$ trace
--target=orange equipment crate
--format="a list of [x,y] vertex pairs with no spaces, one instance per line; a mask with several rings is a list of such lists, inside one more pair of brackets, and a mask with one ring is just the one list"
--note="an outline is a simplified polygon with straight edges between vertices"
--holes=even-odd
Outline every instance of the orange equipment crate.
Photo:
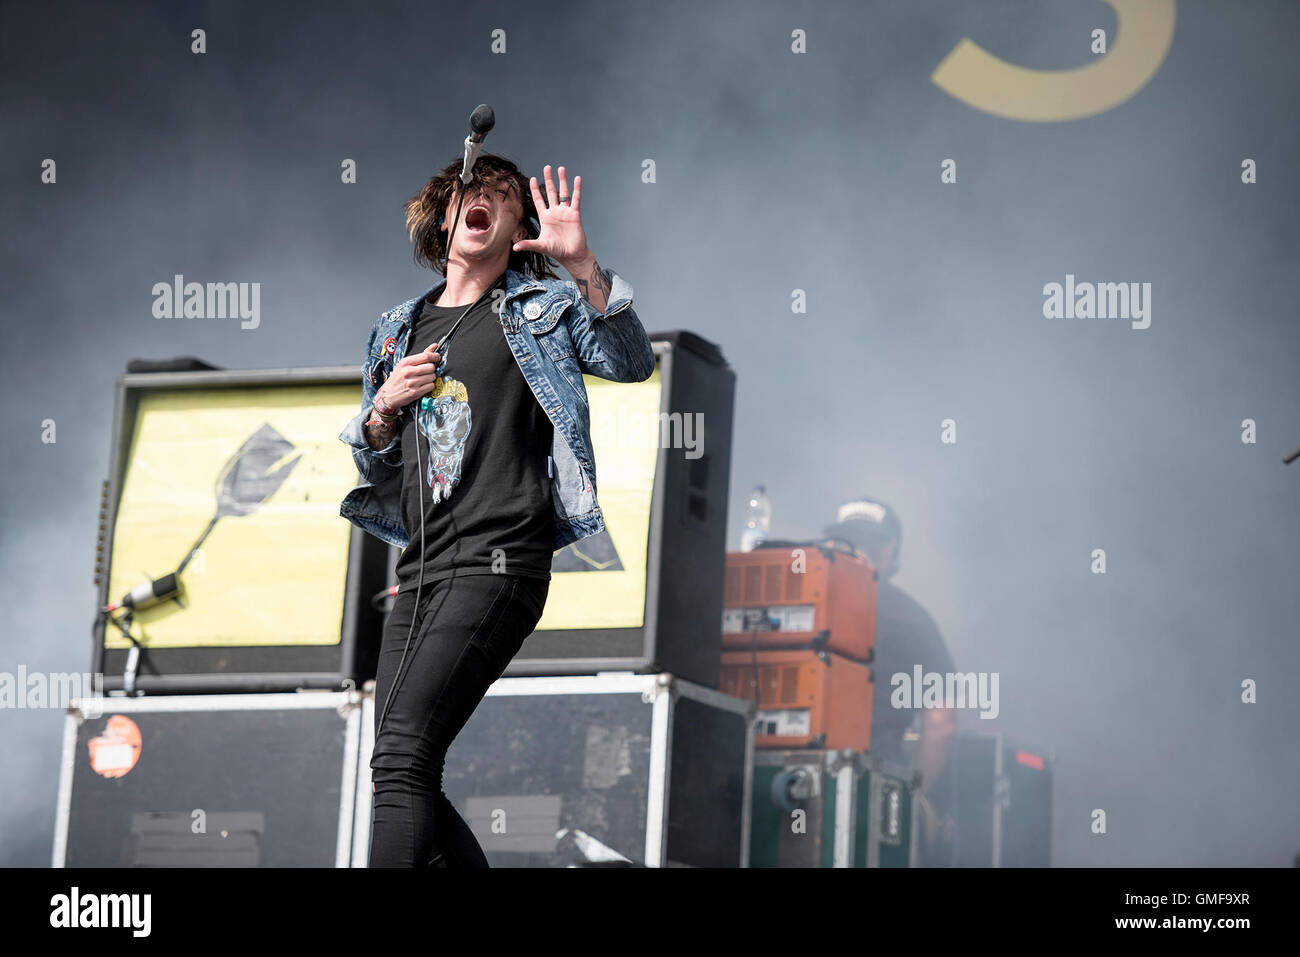
[[722,644],[725,649],[754,648],[823,648],[862,662],[870,661],[874,644],[878,577],[870,562],[853,554],[812,544],[790,543],[790,547],[768,547],[726,554]]
[[734,697],[753,701],[756,677],[759,690],[755,728],[755,746],[761,748],[815,748],[868,750],[870,741],[873,688],[871,667],[824,651],[810,650],[725,651],[722,655],[719,690]]

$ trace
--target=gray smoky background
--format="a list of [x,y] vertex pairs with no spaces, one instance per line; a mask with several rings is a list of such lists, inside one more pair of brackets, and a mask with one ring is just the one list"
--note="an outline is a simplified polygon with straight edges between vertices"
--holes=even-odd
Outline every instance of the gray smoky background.
[[[814,536],[844,500],[867,493],[893,504],[903,523],[900,584],[933,614],[960,670],[1000,674],[1000,715],[960,714],[962,729],[1000,732],[1056,758],[1053,862],[1063,865],[1290,865],[1299,848],[1300,468],[1281,461],[1300,441],[1300,334],[1297,330],[1297,3],[1179,0],[1173,44],[1158,73],[1131,99],[1092,118],[1047,124],[1007,120],[966,107],[931,83],[930,72],[964,36],[1011,63],[1044,70],[1086,65],[1094,27],[1117,39],[1110,4],[1061,0],[651,3],[107,4],[0,2],[5,469],[0,470],[0,599],[8,610],[0,672],[88,669],[100,481],[107,477],[114,382],[129,358],[195,355],[228,369],[357,364],[373,317],[433,284],[413,262],[400,204],[458,152],[474,105],[491,103],[498,122],[486,146],[539,175],[547,162],[583,175],[583,216],[593,252],[635,286],[637,310],[649,330],[688,329],[720,344],[738,377],[728,532],[737,547],[749,487],[766,484],[778,538]],[[0,711],[0,863],[47,865],[53,838],[62,713]],[[188,280],[261,282],[261,324],[154,319],[151,287],[180,273]],[[1141,332],[1120,321],[1044,319],[1043,284],[1077,280],[1152,283],[1152,326]],[[1258,185],[1241,184],[1242,159],[1258,162]],[[57,186],[39,182],[44,158],[57,160]],[[956,160],[958,184],[940,184],[940,163]],[[1107,574],[1090,573],[1092,549],[1106,549]],[[206,30],[207,54],[190,53],[192,29]],[[357,161],[357,184],[339,182],[344,159]],[[1256,420],[1258,443],[1242,444],[1242,420]],[[1258,682],[1258,703],[1241,703],[1243,680]],[[956,420],[957,443],[940,442],[941,421]],[[40,442],[44,419],[57,421],[57,444]],[[791,53],[793,29],[807,31],[807,53]],[[1106,811],[1107,834],[1091,833],[1093,809]],[[495,29],[506,31],[506,54],[489,52]],[[806,291],[807,313],[791,313],[794,289]],[[642,183],[643,160],[654,159],[657,182]]]

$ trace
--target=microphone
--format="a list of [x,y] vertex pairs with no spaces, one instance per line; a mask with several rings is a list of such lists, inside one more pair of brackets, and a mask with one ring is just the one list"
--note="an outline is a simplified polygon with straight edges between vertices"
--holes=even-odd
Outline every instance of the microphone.
[[108,605],[105,610],[111,612],[123,607],[138,610],[169,600],[179,594],[180,587],[177,573],[172,573],[157,579],[139,585],[126,595],[115,605]]
[[486,104],[480,104],[472,113],[469,122],[471,132],[464,141],[464,157],[463,168],[460,178],[463,184],[468,185],[472,178],[472,170],[487,134],[492,130],[495,120],[492,108]]

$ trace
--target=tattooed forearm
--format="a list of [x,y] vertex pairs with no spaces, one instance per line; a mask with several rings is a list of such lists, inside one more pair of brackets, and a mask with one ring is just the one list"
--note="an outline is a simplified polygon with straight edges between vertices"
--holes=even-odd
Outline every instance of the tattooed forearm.
[[386,421],[372,408],[371,414],[363,429],[363,434],[369,447],[375,451],[381,451],[391,444],[396,435],[398,427],[398,419],[393,419]]
[[611,281],[607,272],[600,267],[597,261],[593,257],[590,271],[579,270],[583,275],[574,275],[574,280],[583,298],[599,311],[603,312],[608,303],[608,297],[612,287]]

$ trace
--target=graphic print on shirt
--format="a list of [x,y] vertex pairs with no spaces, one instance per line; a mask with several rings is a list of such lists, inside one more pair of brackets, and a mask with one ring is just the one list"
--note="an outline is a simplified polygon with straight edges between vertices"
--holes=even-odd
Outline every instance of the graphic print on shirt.
[[466,441],[471,431],[471,416],[467,389],[463,383],[443,374],[449,351],[446,347],[437,369],[438,376],[428,397],[422,399],[416,421],[419,428],[426,438],[430,451],[426,474],[426,480],[432,492],[432,500],[435,504],[448,498],[460,481]]

